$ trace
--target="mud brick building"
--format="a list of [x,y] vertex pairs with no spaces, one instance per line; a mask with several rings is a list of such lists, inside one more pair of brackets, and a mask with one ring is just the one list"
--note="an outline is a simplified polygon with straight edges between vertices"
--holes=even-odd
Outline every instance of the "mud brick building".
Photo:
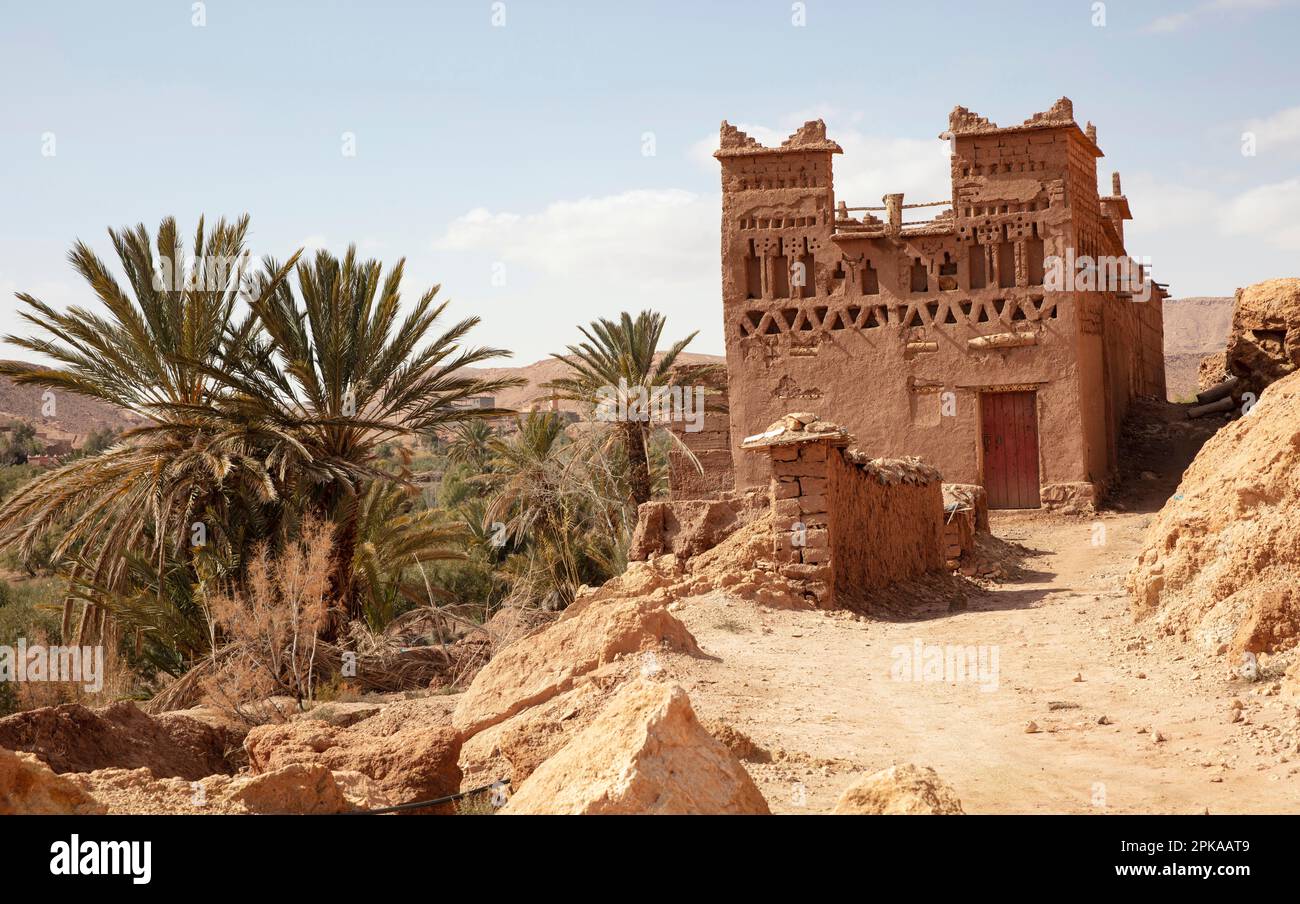
[[[941,471],[946,482],[984,485],[991,508],[1091,503],[1115,474],[1120,423],[1135,396],[1164,397],[1162,288],[1151,283],[1147,302],[1136,282],[1060,286],[1048,278],[1051,258],[1107,257],[1127,263],[1122,224],[1132,217],[1116,173],[1107,196],[1097,190],[1097,159],[1102,156],[1092,124],[1080,129],[1068,98],[1019,125],[1002,128],[958,106],[941,136],[951,144],[951,198],[908,204],[900,194],[885,195],[882,207],[836,206],[831,158],[842,151],[817,120],[804,125],[779,147],[767,148],[724,121],[717,156],[722,169],[722,278],[729,393],[730,450],[792,408],[812,411],[846,426],[862,449],[877,457],[918,456]],[[771,464],[761,456],[733,456],[736,488],[765,486]],[[931,219],[909,220],[911,211],[945,207]]]

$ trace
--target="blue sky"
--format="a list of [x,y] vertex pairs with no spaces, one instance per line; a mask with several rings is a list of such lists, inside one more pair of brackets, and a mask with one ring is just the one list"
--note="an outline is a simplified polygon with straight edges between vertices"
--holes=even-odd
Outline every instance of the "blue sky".
[[[1296,274],[1300,233],[1300,6],[1286,0],[1108,1],[1081,1],[886,3],[805,0],[802,26],[792,2],[558,2],[314,3],[162,0],[44,4],[2,0],[0,16],[0,332],[24,331],[12,292],[29,291],[58,306],[92,301],[64,260],[72,240],[84,237],[107,253],[104,228],[176,216],[188,232],[198,217],[251,213],[254,252],[284,257],[302,244],[341,250],[350,240],[384,261],[407,257],[407,295],[439,281],[455,315],[481,315],[475,341],[515,349],[517,364],[534,361],[576,339],[576,323],[647,305],[668,313],[671,337],[699,328],[696,351],[720,352],[717,166],[709,155],[723,117],[767,141],[781,139],[807,118],[822,116],[847,153],[836,159],[837,195],[851,205],[876,203],[887,190],[930,201],[947,193],[946,146],[936,138],[954,104],[1011,125],[1069,95],[1078,119],[1098,126],[1103,180],[1119,168],[1134,211],[1128,246],[1180,295],[1222,294],[1259,279]],[[1256,135],[1256,154],[1242,155],[1243,132]],[[356,156],[344,155],[344,132],[354,136]]]

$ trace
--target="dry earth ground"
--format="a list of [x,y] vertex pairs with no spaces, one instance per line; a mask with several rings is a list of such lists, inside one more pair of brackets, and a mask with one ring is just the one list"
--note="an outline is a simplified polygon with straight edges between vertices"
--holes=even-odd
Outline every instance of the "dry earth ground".
[[[1300,710],[1270,693],[1272,685],[1231,676],[1225,657],[1209,656],[1173,638],[1158,638],[1130,616],[1122,580],[1136,557],[1146,524],[1173,491],[1196,443],[1185,443],[1163,471],[1132,483],[1116,508],[1085,519],[1034,513],[993,513],[993,532],[1030,548],[1018,577],[973,597],[963,613],[934,608],[906,620],[859,619],[845,614],[765,609],[722,592],[686,600],[673,607],[711,658],[662,657],[661,667],[683,682],[701,718],[719,719],[741,730],[773,755],[770,763],[746,764],[775,813],[826,813],[855,774],[903,761],[932,767],[955,788],[967,813],[1189,813],[1300,812]],[[983,690],[979,681],[896,681],[890,676],[895,647],[912,648],[916,643],[997,647],[1000,658],[996,689]],[[1241,701],[1241,721],[1233,721],[1233,700]],[[1095,543],[1097,524],[1105,526],[1105,543]]]

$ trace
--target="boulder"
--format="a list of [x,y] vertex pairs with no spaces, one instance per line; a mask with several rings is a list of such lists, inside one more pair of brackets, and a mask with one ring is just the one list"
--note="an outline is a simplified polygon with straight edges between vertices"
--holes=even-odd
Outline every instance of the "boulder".
[[521,712],[468,738],[462,746],[459,761],[462,772],[461,790],[465,791],[486,786],[505,778],[516,788],[543,762],[561,749],[572,737],[590,724],[618,684],[620,671],[607,666],[578,679],[574,688]]
[[76,703],[25,711],[0,719],[0,747],[34,753],[56,773],[87,772],[104,768],[149,768],[155,776],[192,779],[234,771],[226,756],[228,749],[238,749],[238,739],[227,730],[178,713],[149,716],[130,702],[120,702],[94,710]]
[[593,600],[522,643],[509,646],[483,668],[458,703],[452,720],[455,727],[468,737],[569,690],[580,677],[624,655],[667,646],[685,653],[701,655],[695,640],[682,623],[666,611],[662,601],[640,598]]
[[99,815],[106,812],[105,806],[66,778],[57,774],[32,753],[0,749],[0,815]]
[[709,734],[697,718],[682,687],[638,677],[615,693],[590,725],[574,736],[561,750],[543,763],[521,784],[500,812],[504,814],[643,814],[666,815],[715,814],[769,814],[769,807],[743,766],[728,748]]
[[841,815],[959,815],[963,813],[960,802],[951,786],[942,780],[932,768],[905,764],[899,764],[857,779],[843,792],[832,812]]
[[1242,391],[1252,391],[1257,398],[1268,385],[1296,371],[1300,366],[1300,278],[1284,278],[1266,281],[1238,290],[1226,355],[1227,370],[1244,381],[1236,394],[1239,399]]
[[457,697],[445,694],[436,694],[429,696],[391,702],[383,705],[379,712],[357,724],[364,734],[373,737],[386,737],[415,726],[428,726],[433,725],[450,726],[452,713],[456,707]]
[[176,778],[157,778],[146,766],[134,769],[110,768],[81,773],[68,773],[63,777],[105,805],[110,815],[165,815],[241,814],[247,812],[242,806],[225,801],[222,795],[233,780],[230,776],[216,775],[195,781]]
[[254,774],[270,773],[291,764],[320,764],[332,770],[359,773],[372,781],[378,790],[395,804],[434,799],[459,791],[461,774],[457,764],[461,735],[446,723],[409,721],[400,730],[384,731],[392,726],[376,721],[383,716],[374,716],[350,728],[341,728],[322,721],[308,719],[254,728],[244,741],[250,767]]
[[731,725],[720,720],[705,720],[701,723],[711,735],[722,743],[740,760],[756,763],[767,763],[772,761],[771,753],[754,741],[750,736]]
[[259,814],[332,814],[352,810],[353,806],[346,798],[329,768],[318,764],[291,764],[272,772],[255,775],[239,781],[237,786],[229,792],[228,799],[242,804],[249,812]]
[[1197,381],[1197,391],[1202,392],[1208,390],[1221,383],[1229,377],[1226,354],[1226,350],[1213,353],[1202,357],[1198,366]]

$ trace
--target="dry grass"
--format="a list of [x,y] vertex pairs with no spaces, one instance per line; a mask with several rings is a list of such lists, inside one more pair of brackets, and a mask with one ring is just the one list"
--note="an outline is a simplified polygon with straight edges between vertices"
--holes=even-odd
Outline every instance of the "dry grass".
[[[14,683],[15,712],[73,703],[89,706],[101,706],[113,701],[130,698],[137,690],[139,679],[120,654],[116,632],[110,632],[102,641],[103,659],[99,690],[87,690],[85,681],[27,681]],[[48,646],[49,640],[45,633],[37,631],[28,641],[28,648],[35,646]]]
[[250,563],[247,593],[212,593],[207,600],[210,624],[228,640],[220,655],[215,653],[211,673],[198,681],[211,701],[249,721],[261,721],[283,715],[280,707],[250,706],[253,701],[267,701],[276,696],[292,698],[300,710],[314,699],[321,646],[318,640],[329,614],[328,581],[330,558],[334,547],[332,526],[328,522],[312,519],[305,522],[300,540],[290,545],[275,559],[262,547]]

